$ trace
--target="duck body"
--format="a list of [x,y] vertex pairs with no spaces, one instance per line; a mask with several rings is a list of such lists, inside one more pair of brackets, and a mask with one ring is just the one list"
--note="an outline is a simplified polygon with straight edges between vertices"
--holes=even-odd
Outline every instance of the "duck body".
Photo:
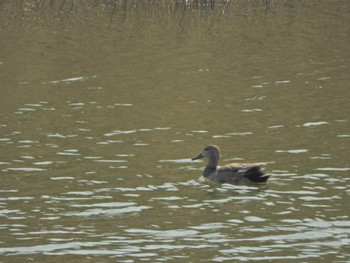
[[218,147],[214,145],[207,145],[204,149],[200,154],[191,160],[195,160],[203,158],[207,158],[208,160],[207,166],[205,168],[203,174],[204,177],[218,183],[242,184],[257,183],[263,183],[268,180],[269,176],[264,175],[261,169],[261,165],[267,164],[265,163],[253,164],[249,165],[229,164],[222,166],[218,168],[218,164],[220,157],[220,151]]

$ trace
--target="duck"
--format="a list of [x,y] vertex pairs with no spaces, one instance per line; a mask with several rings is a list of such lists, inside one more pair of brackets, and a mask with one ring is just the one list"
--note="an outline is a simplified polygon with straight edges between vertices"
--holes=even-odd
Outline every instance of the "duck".
[[193,161],[198,159],[207,158],[208,162],[203,172],[203,177],[212,181],[219,183],[226,183],[238,185],[241,184],[262,183],[266,183],[269,177],[262,172],[262,165],[265,165],[269,163],[245,164],[233,164],[235,163],[225,165],[218,168],[218,165],[220,157],[220,150],[218,146],[212,145],[207,145],[202,152],[195,157],[191,159]]

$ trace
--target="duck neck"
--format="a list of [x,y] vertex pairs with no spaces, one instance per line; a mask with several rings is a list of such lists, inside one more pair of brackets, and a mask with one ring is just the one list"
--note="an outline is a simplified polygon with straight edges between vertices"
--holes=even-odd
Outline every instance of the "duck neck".
[[216,159],[209,159],[208,163],[204,171],[203,175],[204,177],[208,177],[211,174],[217,170],[217,166],[218,162]]
[[218,164],[218,159],[216,158],[211,158],[208,160],[207,167],[215,167],[216,168]]

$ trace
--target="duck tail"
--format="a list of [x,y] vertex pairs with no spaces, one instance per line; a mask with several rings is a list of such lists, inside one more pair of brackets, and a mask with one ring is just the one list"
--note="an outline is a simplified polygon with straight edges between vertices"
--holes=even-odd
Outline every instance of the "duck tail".
[[250,167],[249,167],[247,171],[246,171],[244,176],[250,180],[251,182],[260,183],[265,182],[268,180],[269,176],[264,175],[264,174],[262,171],[260,166],[252,166]]

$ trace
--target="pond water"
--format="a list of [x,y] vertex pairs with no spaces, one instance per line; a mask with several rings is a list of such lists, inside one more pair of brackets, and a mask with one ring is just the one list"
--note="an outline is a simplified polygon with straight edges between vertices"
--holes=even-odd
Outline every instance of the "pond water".
[[[0,262],[247,262],[350,262],[350,168],[349,161],[350,5],[347,1],[216,1],[214,5],[175,1],[76,1],[0,1],[0,8],[0,246]],[[207,183],[199,179],[205,162],[190,162],[206,144],[218,144],[223,154],[221,163],[273,161],[264,170],[271,177],[267,185],[232,186]]]

